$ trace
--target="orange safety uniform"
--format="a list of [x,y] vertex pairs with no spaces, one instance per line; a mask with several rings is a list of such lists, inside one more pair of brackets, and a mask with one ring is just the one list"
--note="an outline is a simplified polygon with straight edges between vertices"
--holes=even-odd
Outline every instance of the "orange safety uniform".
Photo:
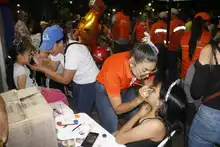
[[181,39],[184,34],[186,28],[184,22],[178,18],[179,17],[174,16],[171,21],[170,24],[170,40],[168,44],[168,50],[172,51],[176,51],[180,46]]
[[203,49],[205,45],[207,45],[211,38],[211,33],[205,30],[203,30],[200,41],[197,44],[196,49],[192,58],[192,60],[190,60],[189,55],[189,43],[191,35],[191,31],[184,33],[184,35],[181,40],[182,54],[182,69],[181,74],[182,78],[185,78],[187,71],[191,64],[196,61],[199,57],[200,55],[201,49]]
[[164,44],[166,40],[167,29],[167,25],[165,21],[164,20],[160,20],[158,21],[152,25],[151,32],[150,30],[151,41],[155,44]]
[[116,40],[120,38],[127,39],[129,40],[130,38],[130,25],[131,27],[130,17],[125,15],[123,12],[118,12],[114,15],[116,15],[116,21],[114,25],[113,26],[112,32],[113,36],[113,39]]

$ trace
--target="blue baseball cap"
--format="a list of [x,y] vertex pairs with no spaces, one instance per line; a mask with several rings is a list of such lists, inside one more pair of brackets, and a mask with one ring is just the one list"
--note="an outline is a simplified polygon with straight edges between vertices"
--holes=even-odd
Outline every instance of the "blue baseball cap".
[[51,27],[47,27],[43,33],[42,43],[40,47],[40,50],[44,51],[48,51],[51,50],[56,42],[57,41],[63,38],[64,36],[63,30],[58,26],[49,26]]

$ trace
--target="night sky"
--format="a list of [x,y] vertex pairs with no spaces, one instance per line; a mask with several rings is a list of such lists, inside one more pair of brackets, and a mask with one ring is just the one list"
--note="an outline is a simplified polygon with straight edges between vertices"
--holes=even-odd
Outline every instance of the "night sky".
[[[57,17],[58,10],[57,9],[53,2],[55,0],[10,0],[10,6],[13,12],[16,14],[18,8],[16,6],[18,3],[22,6],[19,8],[27,11],[32,14],[33,17],[39,18],[43,15],[45,15],[48,17]],[[219,5],[216,5],[216,3],[219,3],[219,0],[193,0],[189,1],[185,2],[178,2],[180,3],[174,2],[173,5],[174,7],[178,6],[180,8],[186,10],[194,9],[198,12],[199,11],[208,11],[206,12],[214,11],[216,15],[219,15]],[[145,5],[152,1],[152,0],[104,0],[108,8],[117,8],[117,6],[123,6],[123,8],[132,11],[134,10],[141,11],[143,10]],[[68,7],[71,11],[73,13],[78,13],[82,14],[82,15],[88,11],[88,4],[89,0],[72,0],[72,4],[69,4],[69,0],[56,0],[59,1],[66,1],[66,3],[65,7]],[[153,7],[157,11],[166,10],[167,6],[166,2],[160,2],[160,0],[153,0],[153,2],[152,8]]]

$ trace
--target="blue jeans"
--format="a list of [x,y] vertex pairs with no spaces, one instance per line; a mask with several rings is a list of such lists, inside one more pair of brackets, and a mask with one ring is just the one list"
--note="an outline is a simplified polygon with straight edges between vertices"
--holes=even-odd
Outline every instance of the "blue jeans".
[[[101,85],[101,84],[97,82],[96,85],[96,93],[97,91],[96,100],[96,109],[98,113],[101,125],[108,131],[111,133],[112,133],[118,130],[118,117],[111,105],[109,98],[106,91],[105,87]],[[130,89],[123,90],[121,93],[122,101],[124,102],[128,102],[135,98],[136,98],[136,93],[134,88],[128,88]],[[128,120],[135,114],[138,112],[138,108],[136,108],[131,111],[125,114],[125,119]]]
[[220,111],[215,109],[213,109],[204,105],[201,105],[193,121],[192,127],[191,127],[189,135],[189,139],[188,144],[189,142],[189,147],[215,147],[216,144],[220,144]]
[[73,96],[75,100],[75,105],[77,113],[83,112],[89,115],[90,116],[92,112],[94,106],[96,95],[96,87],[95,89],[96,82],[87,84],[77,84],[74,82],[73,81],[72,90]]

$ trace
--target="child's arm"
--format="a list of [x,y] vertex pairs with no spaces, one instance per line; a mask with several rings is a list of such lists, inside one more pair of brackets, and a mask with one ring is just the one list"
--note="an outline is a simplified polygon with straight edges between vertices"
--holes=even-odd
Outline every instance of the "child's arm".
[[25,75],[21,75],[17,77],[17,89],[25,89],[26,88],[26,84],[27,76]]

